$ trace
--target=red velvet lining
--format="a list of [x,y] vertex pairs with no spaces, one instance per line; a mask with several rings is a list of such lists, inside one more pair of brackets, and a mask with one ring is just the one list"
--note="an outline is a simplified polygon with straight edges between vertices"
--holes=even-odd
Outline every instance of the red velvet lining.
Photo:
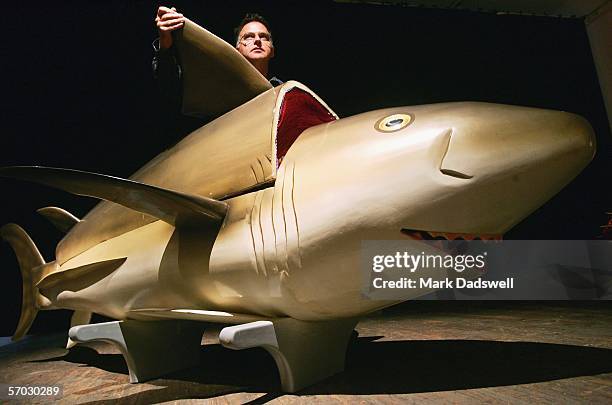
[[303,131],[313,126],[323,123],[334,121],[336,118],[320,103],[311,95],[305,91],[298,88],[293,88],[285,94],[282,104],[277,129],[276,145],[277,155],[277,165],[279,165],[291,146]]

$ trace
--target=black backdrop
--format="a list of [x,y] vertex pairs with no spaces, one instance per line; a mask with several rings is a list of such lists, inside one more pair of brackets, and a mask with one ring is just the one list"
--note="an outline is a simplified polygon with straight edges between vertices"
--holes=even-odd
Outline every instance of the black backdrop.
[[[587,117],[597,133],[599,153],[593,163],[561,193],[505,236],[520,239],[590,239],[597,236],[606,219],[605,211],[612,209],[610,195],[611,173],[609,128],[584,25],[581,20],[477,13],[369,5],[339,4],[331,2],[177,1],[172,4],[190,18],[231,43],[233,28],[247,11],[261,12],[271,22],[277,54],[271,70],[283,80],[296,79],[311,87],[342,117],[378,108],[466,100],[505,103],[570,111]],[[66,167],[126,177],[181,137],[197,124],[190,120],[176,121],[175,130],[167,130],[167,119],[160,113],[150,67],[156,2],[113,1],[12,4],[0,17],[3,38],[0,44],[2,89],[0,166],[18,164]],[[47,260],[53,260],[55,243],[63,236],[33,211],[49,204],[63,207],[81,218],[96,202],[40,186],[0,179],[0,224],[15,222],[27,229]],[[12,335],[18,318],[21,295],[21,282],[16,260],[9,246],[3,242],[0,246],[3,308],[0,335]],[[40,312],[32,331],[67,327],[68,312]]]

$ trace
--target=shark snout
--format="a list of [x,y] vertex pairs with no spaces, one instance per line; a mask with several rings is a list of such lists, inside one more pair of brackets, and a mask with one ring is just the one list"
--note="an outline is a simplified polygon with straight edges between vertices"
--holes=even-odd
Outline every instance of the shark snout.
[[592,128],[586,120],[574,114],[562,112],[511,106],[468,103],[460,113],[461,118],[453,128],[445,153],[440,164],[440,170],[446,179],[453,178],[449,185],[458,192],[446,209],[461,213],[466,220],[459,219],[451,226],[447,224],[447,229],[502,234],[543,204],[563,188],[587,165],[594,155],[596,145]]
[[560,181],[568,176],[574,177],[593,157],[595,150],[595,138],[591,126],[584,118],[570,113],[521,107],[493,105],[485,105],[453,129],[446,152],[443,157],[440,167],[442,173],[465,179],[484,178],[529,172],[539,172],[550,173],[550,181]]

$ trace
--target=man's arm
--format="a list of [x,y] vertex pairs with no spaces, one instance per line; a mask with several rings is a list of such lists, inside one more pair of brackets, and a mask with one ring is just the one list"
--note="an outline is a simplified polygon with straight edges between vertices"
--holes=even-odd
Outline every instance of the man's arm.
[[169,110],[179,111],[181,103],[181,68],[176,57],[175,51],[173,47],[172,31],[182,28],[184,24],[184,19],[183,15],[177,12],[175,8],[171,8],[160,6],[157,11],[155,22],[159,33],[159,39],[154,41],[153,46],[155,50],[155,54],[152,63],[153,73],[158,85],[163,104],[167,105]]
[[176,11],[175,7],[169,8],[161,6],[158,9],[155,21],[159,32],[159,44],[160,50],[166,50],[172,47],[173,43],[172,35],[172,31],[182,28],[184,24],[184,16]]

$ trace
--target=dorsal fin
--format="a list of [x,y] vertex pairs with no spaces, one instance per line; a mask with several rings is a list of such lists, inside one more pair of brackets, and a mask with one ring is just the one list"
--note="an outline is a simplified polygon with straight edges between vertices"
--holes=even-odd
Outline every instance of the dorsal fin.
[[62,232],[67,233],[73,226],[79,222],[78,218],[67,211],[58,207],[45,207],[37,210],[37,212],[44,217],[50,222],[59,230]]
[[104,175],[75,170],[32,166],[16,166],[12,167],[0,168],[0,176],[30,181],[61,189],[74,194],[93,197],[113,202],[134,210],[150,215],[173,225],[177,225],[177,222],[185,222],[202,221],[218,225],[223,221],[227,208],[227,203],[208,198],[180,193],[130,180]]
[[186,20],[183,29],[176,31],[174,35],[176,47],[182,70],[183,94],[182,110],[184,114],[200,117],[214,118],[221,115],[241,105],[272,87],[268,80],[230,44],[189,20]]

